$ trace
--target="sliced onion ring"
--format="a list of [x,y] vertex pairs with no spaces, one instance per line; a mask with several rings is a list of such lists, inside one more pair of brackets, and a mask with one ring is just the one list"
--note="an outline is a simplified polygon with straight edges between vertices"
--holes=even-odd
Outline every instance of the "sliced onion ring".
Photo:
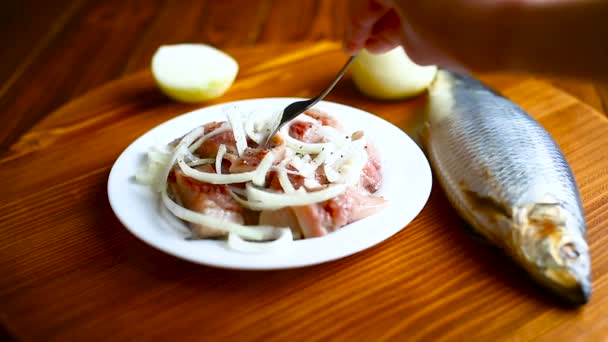
[[161,192],[161,199],[163,203],[172,214],[181,219],[196,224],[200,224],[213,229],[227,233],[233,233],[250,240],[255,240],[259,241],[270,240],[274,238],[277,227],[267,226],[246,226],[231,222],[218,219],[214,217],[196,212],[183,207],[173,201],[168,195],[166,189]]
[[346,190],[346,185],[342,184],[332,184],[324,189],[312,192],[305,192],[301,193],[297,192],[290,194],[272,193],[274,192],[265,191],[255,187],[252,183],[247,183],[246,186],[248,200],[281,207],[296,206],[302,206],[322,202],[338,196]]
[[197,137],[204,133],[204,127],[198,127],[193,130],[184,136],[182,140],[178,144],[175,149],[169,161],[165,166],[159,176],[160,178],[156,185],[156,189],[158,192],[166,190],[167,179],[171,170],[177,159],[183,155],[185,149],[187,149]]
[[221,144],[218,148],[218,150],[215,161],[216,174],[220,175],[222,172],[222,162],[226,153],[227,149],[225,144]]

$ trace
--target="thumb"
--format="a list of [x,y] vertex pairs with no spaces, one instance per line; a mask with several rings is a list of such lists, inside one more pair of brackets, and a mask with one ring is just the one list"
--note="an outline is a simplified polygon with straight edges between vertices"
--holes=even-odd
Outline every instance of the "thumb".
[[365,46],[365,42],[372,36],[372,31],[375,23],[387,13],[391,9],[381,2],[373,0],[353,0],[348,2],[346,25],[344,34],[343,43],[345,53],[352,55],[356,54],[360,50]]

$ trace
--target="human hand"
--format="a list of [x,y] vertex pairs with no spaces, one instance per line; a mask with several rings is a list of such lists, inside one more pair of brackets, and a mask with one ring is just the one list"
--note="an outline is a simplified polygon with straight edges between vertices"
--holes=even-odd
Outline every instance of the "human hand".
[[354,54],[363,47],[375,53],[387,51],[399,45],[403,45],[410,58],[420,65],[433,64],[454,69],[465,69],[477,71],[520,71],[561,76],[570,76],[608,80],[608,69],[605,62],[608,58],[608,45],[603,43],[608,33],[608,26],[602,24],[608,15],[608,0],[442,0],[424,1],[402,0],[350,0],[349,5],[344,40],[345,53]]

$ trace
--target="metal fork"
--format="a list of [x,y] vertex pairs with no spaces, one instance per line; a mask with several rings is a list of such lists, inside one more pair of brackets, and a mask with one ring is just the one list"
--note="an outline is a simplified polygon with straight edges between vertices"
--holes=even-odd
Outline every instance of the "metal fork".
[[312,107],[320,101],[324,99],[327,94],[329,93],[342,77],[355,58],[355,56],[351,56],[335,78],[328,87],[317,96],[312,99],[294,102],[284,108],[279,125],[274,130],[271,134],[269,134],[263,146],[268,148],[268,144],[271,139],[285,124]]

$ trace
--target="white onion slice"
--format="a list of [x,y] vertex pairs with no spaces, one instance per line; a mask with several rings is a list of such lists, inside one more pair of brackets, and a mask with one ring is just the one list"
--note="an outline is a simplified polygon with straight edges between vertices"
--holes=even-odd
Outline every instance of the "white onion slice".
[[316,165],[322,165],[329,157],[335,153],[335,148],[331,144],[327,144],[318,155],[314,158],[312,162]]
[[[256,211],[269,210],[277,210],[283,208],[281,205],[271,204],[254,201],[249,201],[240,197],[233,189],[229,189],[228,193],[229,193],[236,202],[243,207],[252,210]],[[246,197],[246,192],[245,194],[241,194]]]
[[195,162],[201,159],[197,156],[196,156],[188,149],[184,149],[183,152],[184,152],[180,157],[182,158],[189,163],[191,162]]
[[292,149],[288,148],[285,148],[285,150],[283,158],[279,163],[278,165],[283,167],[289,164],[294,157],[295,157],[295,153]]
[[213,184],[220,184],[241,183],[250,181],[257,173],[257,169],[249,172],[230,174],[219,174],[206,172],[202,172],[191,167],[186,164],[183,159],[178,160],[178,164],[180,168],[185,175],[191,178],[201,181]]
[[310,154],[306,154],[301,158],[302,160],[303,161],[307,163],[310,163],[312,160],[312,158]]
[[138,168],[135,173],[134,178],[135,182],[142,185],[150,185],[154,183],[154,178],[153,174],[149,172],[148,168]]
[[259,128],[260,129],[263,129],[264,125],[260,125],[263,127],[256,127],[258,122],[256,122],[250,117],[245,123],[245,131],[248,137],[258,144],[258,145],[262,143],[264,140],[265,134],[259,132]]
[[321,126],[315,129],[315,130],[318,134],[322,136],[328,141],[339,141],[343,142],[349,140],[350,140],[350,136],[345,135],[345,133],[339,131],[335,128],[331,126]]
[[304,181],[304,187],[306,187],[308,189],[317,189],[323,186],[315,179],[311,178],[305,178]]
[[235,223],[221,220],[214,217],[196,212],[183,207],[174,202],[168,195],[166,189],[161,192],[161,198],[163,203],[169,211],[179,218],[186,221],[197,224],[200,224],[213,229],[227,233],[234,233],[246,239],[260,241],[273,239],[275,235],[275,231],[278,227],[266,226],[245,226]]
[[277,237],[275,240],[268,242],[251,242],[243,240],[237,233],[229,233],[228,238],[228,246],[235,250],[248,253],[264,253],[280,251],[290,245],[293,241],[293,235],[290,228],[281,228],[276,230],[278,231]]
[[139,184],[146,185],[153,185],[158,178],[159,174],[162,170],[163,165],[156,163],[150,163],[143,167],[138,168],[135,173],[135,182]]
[[289,174],[301,176],[305,177],[300,173],[300,172],[284,168],[285,167],[275,166],[274,166],[270,169],[277,171],[283,171]]
[[227,115],[229,123],[232,128],[233,133],[236,144],[237,152],[239,157],[243,157],[244,153],[247,148],[247,139],[245,134],[244,127],[241,114],[236,112],[232,112]]
[[222,162],[226,153],[227,150],[225,144],[221,144],[218,148],[218,151],[216,156],[215,163],[216,174],[218,174],[218,175],[222,173],[221,166],[222,168]]
[[244,189],[233,186],[228,186],[228,190],[234,192],[234,193],[242,196],[246,196],[246,190]]
[[367,155],[364,151],[364,155],[353,153],[351,157],[344,162],[340,168],[341,174],[345,183],[353,185],[360,181],[361,174],[368,160]]
[[323,148],[327,146],[327,143],[309,143],[303,142],[292,137],[287,133],[282,133],[282,134],[287,145],[294,150],[299,153],[318,154],[323,150]]
[[222,126],[204,135],[191,144],[188,151],[192,152],[196,151],[206,140],[213,136],[226,132],[230,130],[230,127]]
[[258,189],[248,182],[246,186],[248,200],[251,201],[277,206],[281,208],[291,206],[300,206],[312,204],[325,201],[338,196],[346,190],[346,186],[342,184],[333,184],[324,189],[312,192],[297,192],[290,194],[275,193]]
[[[244,199],[231,190],[229,193],[236,202],[243,207],[252,210],[256,211],[271,210],[278,210],[284,208],[288,206],[278,202],[269,203],[257,201],[252,201]],[[304,189],[300,188],[293,193],[296,194],[304,194],[306,193]]]
[[[291,123],[281,128],[280,132],[284,139],[288,147],[289,147],[298,153],[318,154],[322,151],[326,144],[327,143],[308,143],[298,140],[294,138],[289,135],[289,131]],[[292,123],[298,120],[296,118]],[[303,119],[299,121],[304,121]]]
[[192,143],[197,137],[204,133],[204,127],[198,127],[193,130],[184,136],[184,138],[179,142],[174,151],[168,162],[158,176],[160,177],[156,185],[156,189],[158,192],[166,190],[167,179],[172,168],[176,161]]
[[292,184],[290,180],[289,179],[288,174],[284,169],[278,171],[278,176],[279,182],[281,186],[285,193],[290,193],[295,192],[295,189]]
[[186,164],[192,167],[195,166],[203,165],[208,164],[214,164],[216,160],[211,158],[206,158],[202,159],[196,159],[195,161],[189,162]]
[[293,118],[292,122],[296,122],[299,121],[311,123],[316,126],[320,126],[321,124],[318,120],[304,113],[303,113],[299,115],[294,119]]
[[264,186],[266,178],[266,175],[272,166],[272,165],[277,158],[273,152],[269,151],[264,157],[259,164],[255,175],[252,179],[253,184],[260,186]]
[[308,163],[304,162],[300,157],[294,156],[290,162],[290,165],[296,169],[299,173],[300,174],[306,178],[309,178],[314,177],[317,167],[318,166]]
[[341,175],[330,165],[329,164],[325,164],[324,167],[325,176],[329,182],[334,183],[340,180],[341,179]]
[[168,162],[171,156],[171,155],[170,151],[162,151],[157,148],[152,148],[146,155],[148,156],[147,157],[150,161],[160,163],[164,165]]
[[180,234],[187,235],[192,232],[185,222],[177,217],[169,211],[167,207],[162,200],[158,203],[160,215],[164,220],[167,225],[173,229],[177,230]]
[[267,173],[275,159],[274,153],[267,153],[258,166],[256,170],[241,173],[229,174],[221,174],[205,172],[202,172],[187,165],[183,159],[178,160],[178,164],[180,168],[185,175],[191,178],[201,181],[213,184],[221,184],[242,183],[250,181],[257,177],[258,180],[265,178],[265,174]]

